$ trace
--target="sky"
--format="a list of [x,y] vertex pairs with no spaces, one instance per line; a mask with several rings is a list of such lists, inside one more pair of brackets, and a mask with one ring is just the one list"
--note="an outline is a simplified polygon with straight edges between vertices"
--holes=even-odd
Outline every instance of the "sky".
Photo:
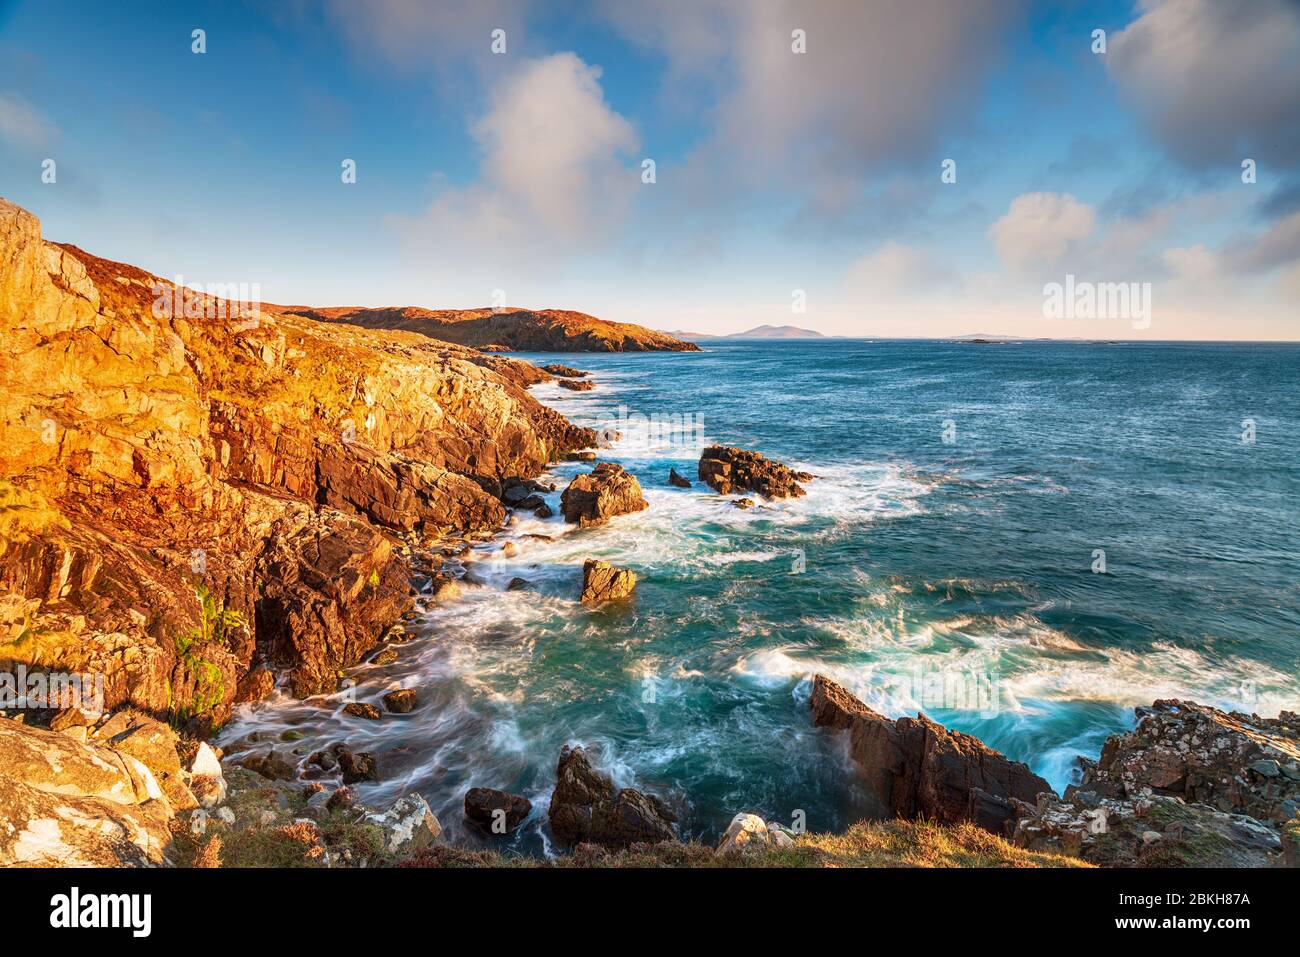
[[886,0],[318,0],[163,3],[0,0],[0,195],[38,215],[45,236],[188,283],[257,284],[263,301],[287,304],[563,308],[664,329],[726,334],[770,322],[848,336],[930,337],[981,333],[1053,338],[1300,339],[1300,0]]

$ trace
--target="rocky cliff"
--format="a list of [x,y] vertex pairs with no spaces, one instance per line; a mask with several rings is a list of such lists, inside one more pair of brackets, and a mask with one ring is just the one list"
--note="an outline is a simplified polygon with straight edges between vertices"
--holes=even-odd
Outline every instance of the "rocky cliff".
[[341,322],[373,329],[388,329],[409,331],[439,340],[491,351],[575,351],[598,352],[643,351],[700,351],[697,345],[654,330],[632,324],[609,322],[583,313],[565,310],[483,309],[459,310],[431,310],[413,307],[366,308],[362,307],[311,308],[307,307],[278,307],[295,314],[322,321]]
[[202,296],[196,309],[159,305],[177,291],[150,273],[42,239],[36,217],[0,199],[0,665],[102,675],[107,708],[128,704],[155,715],[203,724],[225,719],[238,690],[263,695],[272,668],[300,695],[333,690],[337,669],[355,662],[409,606],[409,544],[493,530],[503,521],[502,483],[536,474],[563,452],[593,444],[595,436],[535,402],[524,388],[548,375],[529,365],[407,332],[376,330]]

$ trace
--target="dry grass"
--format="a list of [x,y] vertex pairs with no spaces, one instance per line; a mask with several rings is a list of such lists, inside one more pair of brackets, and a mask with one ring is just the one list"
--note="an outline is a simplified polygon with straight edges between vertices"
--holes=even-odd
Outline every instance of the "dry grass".
[[622,868],[830,868],[933,867],[937,868],[1076,867],[1090,866],[1076,858],[1021,849],[974,825],[943,826],[931,823],[895,820],[857,823],[842,834],[804,834],[792,849],[764,848],[740,855],[719,855],[710,847],[696,843],[645,845],[612,854],[584,847],[577,853],[550,861],[440,846],[429,848],[401,865],[407,867],[549,867],[572,868],[597,867]]

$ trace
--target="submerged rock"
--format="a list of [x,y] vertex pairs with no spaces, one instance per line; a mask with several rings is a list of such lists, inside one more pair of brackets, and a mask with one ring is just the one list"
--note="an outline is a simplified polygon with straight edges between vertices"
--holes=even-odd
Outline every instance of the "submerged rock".
[[634,593],[637,580],[636,574],[630,570],[620,569],[606,562],[597,560],[588,560],[584,563],[581,601],[585,604],[599,604],[604,602],[626,598]]
[[841,686],[822,675],[816,675],[810,704],[815,725],[848,732],[848,754],[859,769],[859,781],[876,817],[926,818],[946,825],[968,821],[1002,835],[1013,816],[1011,798],[1033,803],[1041,792],[1056,796],[1048,783],[1022,763],[1011,760],[971,736],[947,729],[922,715],[891,720],[873,711]]
[[397,689],[384,694],[382,699],[388,711],[393,713],[404,714],[413,711],[417,705],[417,692],[413,689]]
[[592,472],[576,476],[561,496],[561,510],[566,521],[586,527],[604,524],[612,517],[636,512],[649,507],[637,479],[617,464],[605,462],[596,466]]
[[783,498],[804,496],[806,491],[797,483],[813,478],[808,473],[796,472],[779,462],[768,459],[759,453],[734,447],[710,446],[702,453],[698,469],[699,479],[721,494],[748,491],[758,493],[768,498]]
[[466,792],[464,800],[465,817],[492,834],[504,834],[514,830],[525,820],[531,811],[532,805],[525,797],[490,788],[473,788]]
[[557,782],[551,798],[548,814],[553,833],[561,843],[570,846],[582,843],[592,843],[614,848],[623,848],[634,843],[654,843],[677,839],[674,827],[676,816],[660,799],[631,788],[624,789],[616,794],[612,779],[606,774],[594,769],[583,748],[564,746],[557,767]]

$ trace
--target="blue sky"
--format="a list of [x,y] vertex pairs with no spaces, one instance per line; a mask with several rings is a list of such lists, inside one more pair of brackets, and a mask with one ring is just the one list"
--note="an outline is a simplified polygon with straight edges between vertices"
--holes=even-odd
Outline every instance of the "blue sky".
[[[1288,0],[1099,2],[787,0],[486,0],[473,4],[423,2],[31,3],[0,0],[0,194],[39,215],[46,236],[191,282],[257,282],[267,302],[482,307],[500,293],[510,305],[570,308],[667,329],[729,332],[770,321],[849,335],[949,335],[973,332],[1126,338],[1298,338],[1300,322],[1300,7]],[[1149,284],[1149,323],[1123,314],[1066,320],[1044,316],[1044,283],[1078,281]],[[356,160],[357,183],[340,182],[342,160]],[[1256,160],[1257,182],[1242,183],[1241,159]],[[56,160],[57,182],[41,182],[42,160]],[[505,30],[506,53],[490,52],[492,30]],[[206,30],[206,53],[192,53],[192,30]],[[940,182],[943,160],[956,161],[956,183]],[[1106,53],[1091,51],[1093,30],[1107,31]],[[643,159],[655,160],[656,183],[641,182]],[[791,50],[794,29],[805,31],[806,53]]]

